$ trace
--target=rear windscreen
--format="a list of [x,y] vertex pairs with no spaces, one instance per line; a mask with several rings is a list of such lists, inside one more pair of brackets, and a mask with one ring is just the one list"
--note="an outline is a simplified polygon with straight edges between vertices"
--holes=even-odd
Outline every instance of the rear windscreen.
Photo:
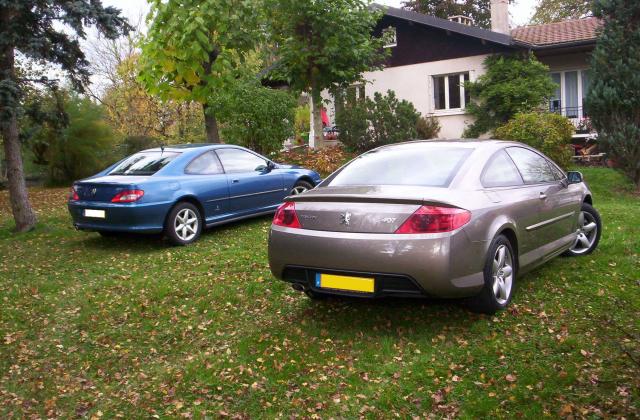
[[462,147],[418,144],[412,144],[374,150],[364,154],[354,160],[330,181],[329,186],[370,185],[411,185],[435,187],[447,187],[459,169],[473,149],[469,147]]
[[108,175],[152,175],[164,167],[174,159],[180,153],[172,152],[166,152],[155,151],[151,152],[140,152],[129,157],[116,166]]

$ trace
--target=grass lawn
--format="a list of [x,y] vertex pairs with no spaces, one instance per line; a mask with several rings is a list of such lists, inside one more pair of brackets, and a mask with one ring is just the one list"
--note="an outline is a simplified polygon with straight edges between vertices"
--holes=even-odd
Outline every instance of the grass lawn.
[[315,303],[269,275],[265,246],[270,222],[269,217],[213,229],[191,247],[174,248],[154,237],[102,239],[99,235],[74,231],[65,207],[66,189],[33,189],[30,194],[42,224],[30,234],[14,235],[5,191],[0,193],[0,417],[204,417],[232,416],[239,417],[406,417],[413,416],[512,417],[517,416],[640,417],[640,197],[630,194],[630,186],[616,173],[607,169],[584,169],[584,173],[594,192],[595,206],[600,210],[605,228],[599,249],[589,257],[559,258],[519,279],[519,289],[509,310],[492,317],[472,314],[456,303],[415,300],[361,300],[336,299]]

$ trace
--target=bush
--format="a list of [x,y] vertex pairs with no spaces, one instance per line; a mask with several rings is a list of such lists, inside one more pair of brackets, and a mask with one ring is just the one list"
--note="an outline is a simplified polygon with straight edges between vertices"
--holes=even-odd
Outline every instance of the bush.
[[239,82],[221,95],[217,108],[216,114],[221,125],[221,134],[226,142],[241,145],[263,154],[270,154],[281,149],[284,141],[293,135],[294,109],[296,105],[296,99],[288,92],[263,87],[255,82]]
[[160,146],[163,142],[161,140],[153,137],[145,136],[128,136],[123,140],[122,145],[123,152],[126,157],[137,152],[148,149]]
[[295,124],[294,122],[295,138],[296,142],[300,144],[306,143],[308,141],[308,137],[310,130],[310,109],[309,105],[305,105],[301,106],[298,106],[295,111]]
[[285,152],[279,152],[274,159],[278,162],[298,165],[306,168],[313,169],[325,177],[341,167],[355,156],[353,154],[346,151],[341,146],[334,146],[316,150],[308,149],[301,151],[294,150]]
[[472,100],[466,106],[466,112],[475,118],[474,122],[463,132],[463,137],[476,137],[489,132],[506,123],[517,114],[531,112],[539,109],[541,105],[550,98],[556,87],[549,75],[549,68],[537,60],[532,53],[527,56],[508,56],[496,55],[488,56],[484,62],[486,73],[478,78],[476,82],[465,82],[465,87],[469,92]]
[[61,135],[54,139],[49,146],[48,167],[48,181],[52,184],[63,184],[92,175],[102,170],[116,159],[114,150],[115,140],[112,130],[105,121],[102,107],[86,98],[72,96],[65,105],[65,111],[68,117],[68,126],[62,130]]
[[437,138],[441,128],[439,121],[433,115],[428,117],[420,117],[417,122],[416,127],[418,138],[423,139],[430,139]]
[[386,95],[375,93],[374,98],[367,98],[361,101],[348,101],[336,118],[340,133],[340,140],[349,151],[366,151],[384,145],[415,139],[418,135],[416,127],[420,115],[412,104],[405,100],[398,100],[393,91],[388,91]]
[[517,115],[505,125],[496,129],[495,134],[498,139],[519,141],[535,148],[541,151],[563,168],[567,168],[570,164],[573,151],[570,145],[571,139],[574,132],[574,128],[570,121],[565,117],[554,113],[522,113]]

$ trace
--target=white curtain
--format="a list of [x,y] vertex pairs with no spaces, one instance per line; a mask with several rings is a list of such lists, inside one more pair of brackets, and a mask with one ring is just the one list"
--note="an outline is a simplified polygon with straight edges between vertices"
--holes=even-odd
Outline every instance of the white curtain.
[[565,72],[565,100],[566,116],[569,118],[578,118],[578,107],[580,106],[578,100],[578,88],[577,71]]

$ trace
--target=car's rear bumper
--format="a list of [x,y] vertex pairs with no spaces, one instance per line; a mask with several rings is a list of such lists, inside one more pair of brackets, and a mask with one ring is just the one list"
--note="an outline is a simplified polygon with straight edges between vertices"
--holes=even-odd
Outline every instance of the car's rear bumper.
[[[99,202],[83,201],[77,201],[73,202],[68,202],[68,208],[73,220],[73,226],[80,230],[99,231],[129,232],[140,233],[158,233],[162,231],[165,218],[170,205],[165,203],[135,204],[120,204]],[[85,217],[84,212],[85,209],[94,210],[103,210],[105,213],[105,219],[90,217]]]
[[[316,291],[313,280],[316,273],[331,273],[369,277],[375,277],[375,292],[370,294],[328,291],[332,293],[365,296],[411,296],[462,297],[477,294],[483,286],[484,243],[471,242],[461,229],[453,233],[414,235],[375,234],[328,232],[272,226],[269,239],[269,260],[272,273],[279,279],[302,285]],[[390,283],[386,278],[399,279]]]

